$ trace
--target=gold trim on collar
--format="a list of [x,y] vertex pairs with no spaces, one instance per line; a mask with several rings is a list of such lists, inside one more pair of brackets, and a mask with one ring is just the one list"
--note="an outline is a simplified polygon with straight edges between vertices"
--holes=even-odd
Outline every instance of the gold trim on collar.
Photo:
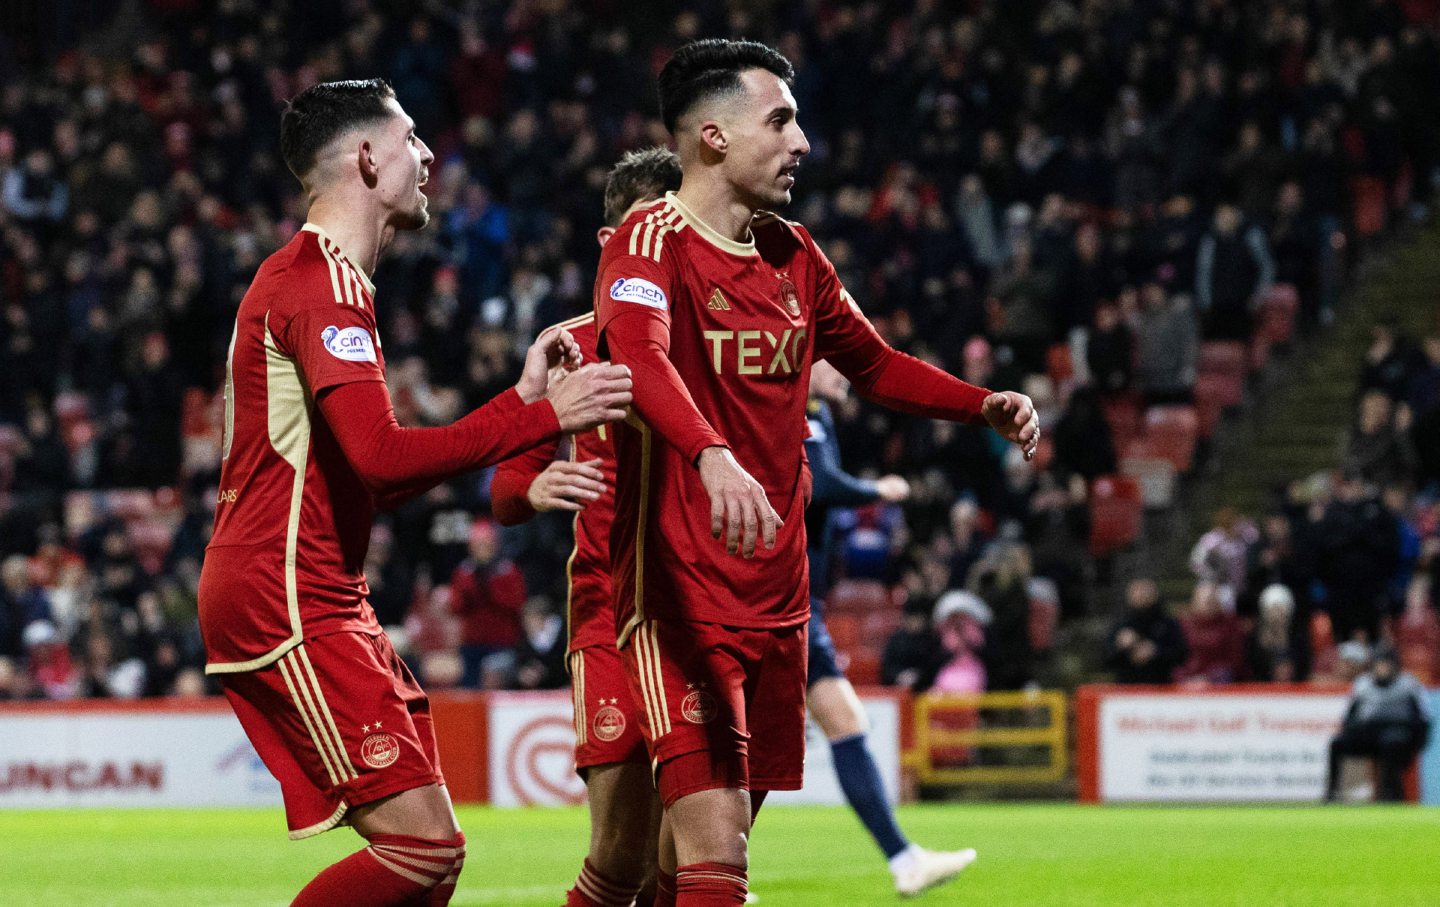
[[752,233],[746,230],[750,238],[748,242],[737,242],[722,235],[703,221],[679,199],[675,192],[667,192],[664,199],[679,212],[683,220],[703,238],[723,251],[740,256],[754,256],[758,254]]
[[375,289],[370,277],[363,269],[354,264],[346,255],[338,242],[333,239],[323,228],[311,222],[306,222],[300,229],[305,232],[311,232],[328,241],[334,248],[335,254],[355,272],[364,284],[367,290],[373,297]]

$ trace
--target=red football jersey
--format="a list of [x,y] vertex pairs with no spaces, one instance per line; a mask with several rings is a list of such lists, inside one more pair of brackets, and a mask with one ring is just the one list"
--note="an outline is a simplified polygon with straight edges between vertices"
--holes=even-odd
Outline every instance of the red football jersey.
[[314,402],[324,389],[355,381],[384,381],[384,366],[373,308],[373,284],[320,228],[308,223],[286,246],[265,260],[239,307],[227,364],[223,458],[214,532],[205,557],[199,593],[199,615],[209,674],[253,670],[276,660],[304,637],[337,631],[379,632],[362,572],[374,513],[370,494],[347,461]]
[[[656,424],[674,425],[670,407],[660,407],[647,381],[637,375],[632,417],[614,433],[618,465],[612,562],[620,639],[643,619],[682,619],[753,628],[800,624],[808,618],[808,580],[804,519],[803,438],[811,361],[852,352],[890,351],[841,285],[833,267],[802,227],[762,212],[752,221],[752,242],[735,242],[711,230],[673,194],[629,217],[603,249],[594,298],[601,338],[600,353],[627,365],[615,335],[669,338],[664,352],[705,424],[686,421],[682,438],[672,427],[666,444],[652,428]],[[694,463],[702,448],[722,443],[761,485],[783,523],[772,550],[758,544],[752,560],[727,553],[723,542],[710,536],[710,501]]]
[[[600,644],[614,645],[616,639],[610,570],[609,538],[614,511],[615,456],[611,436],[615,426],[602,425],[597,429],[570,436],[569,458],[576,462],[599,460],[607,491],[574,515],[574,547],[567,566],[567,622],[570,652]],[[507,526],[523,522],[535,515],[525,495],[532,481],[556,458],[558,443],[536,447],[499,465],[492,483],[492,507],[498,519]],[[594,312],[560,323],[573,335],[587,363],[597,361],[597,335]]]

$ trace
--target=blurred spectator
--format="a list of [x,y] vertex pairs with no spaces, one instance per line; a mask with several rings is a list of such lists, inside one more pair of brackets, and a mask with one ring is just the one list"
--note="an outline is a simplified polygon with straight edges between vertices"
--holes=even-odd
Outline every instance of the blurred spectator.
[[74,698],[80,683],[72,664],[68,648],[58,636],[55,626],[47,620],[38,620],[31,623],[25,628],[22,639],[26,655],[26,669],[45,698],[62,700]]
[[935,607],[933,623],[946,659],[936,674],[931,689],[943,693],[978,693],[987,690],[987,676],[984,658],[986,643],[986,629],[990,624],[993,616],[990,608],[978,595],[962,590],[953,590],[941,596]]
[[1223,203],[1217,207],[1212,227],[1202,238],[1198,247],[1196,270],[1196,303],[1205,320],[1206,339],[1247,340],[1252,332],[1253,314],[1264,294],[1274,281],[1274,265],[1264,232],[1258,225],[1247,223],[1241,210],[1232,204]]
[[1083,386],[1075,389],[1070,396],[1069,403],[1054,429],[1055,467],[1063,473],[1074,473],[1088,480],[1117,472],[1117,456],[1101,403],[1099,390],[1095,387]]
[[1259,619],[1249,633],[1246,648],[1248,679],[1261,682],[1296,683],[1308,680],[1310,671],[1309,626],[1297,618],[1295,599],[1289,588],[1276,582],[1265,587],[1259,596]]
[[1222,587],[1212,582],[1202,581],[1196,585],[1189,607],[1181,619],[1188,656],[1175,672],[1175,680],[1182,683],[1223,684],[1245,679],[1245,658],[1246,640],[1244,628],[1239,618],[1222,603]]
[[1140,310],[1135,317],[1136,361],[1134,385],[1148,405],[1191,402],[1197,374],[1199,345],[1195,316],[1189,295],[1179,293],[1167,295],[1164,287],[1157,281],[1145,283],[1139,295]]
[[1257,597],[1261,591],[1275,584],[1285,587],[1291,594],[1297,620],[1307,621],[1313,609],[1310,590],[1315,581],[1317,567],[1314,548],[1304,529],[1298,531],[1284,512],[1275,511],[1267,514],[1262,521],[1258,541],[1248,548],[1247,576],[1244,593],[1237,598],[1237,612],[1248,617],[1258,614]]
[[1106,665],[1114,672],[1116,682],[1123,684],[1167,684],[1172,681],[1176,668],[1187,659],[1188,651],[1185,635],[1178,621],[1166,614],[1160,604],[1159,590],[1152,579],[1134,579],[1126,587],[1126,613],[1109,635]]
[[1118,306],[1099,300],[1095,306],[1093,324],[1085,344],[1085,363],[1093,384],[1102,394],[1109,395],[1128,390],[1131,386],[1136,358],[1134,333],[1122,318]]
[[1416,484],[1421,487],[1440,484],[1440,332],[1425,337],[1423,345],[1425,360],[1412,377],[1407,402],[1411,419],[1410,438],[1417,460]]
[[520,611],[526,599],[526,589],[523,577],[514,563],[499,557],[498,533],[494,523],[482,518],[471,526],[469,536],[469,556],[455,570],[450,583],[450,611],[461,619],[460,647],[465,669],[460,683],[467,688],[498,688],[514,670],[514,649],[520,638]]
[[967,586],[987,608],[989,615],[982,624],[985,638],[983,656],[988,690],[1019,690],[1035,680],[1037,665],[1030,632],[1031,608],[1029,589],[1032,572],[1030,552],[1023,544],[1008,540],[994,543],[972,569]]
[[50,622],[54,618],[47,592],[32,580],[29,560],[24,555],[14,554],[0,562],[0,655],[17,656],[22,652],[22,633],[36,622]]
[[1237,597],[1245,592],[1249,551],[1258,539],[1258,533],[1252,522],[1232,508],[1223,507],[1216,512],[1212,528],[1203,535],[1192,549],[1189,560],[1192,571],[1201,582],[1223,587],[1216,591],[1224,610],[1235,611]]
[[1326,792],[1326,801],[1337,799],[1341,759],[1347,756],[1359,756],[1374,759],[1378,777],[1376,800],[1395,802],[1404,800],[1403,773],[1427,742],[1431,728],[1431,718],[1424,689],[1414,677],[1401,671],[1398,657],[1392,648],[1380,648],[1375,654],[1370,671],[1356,680],[1340,732],[1331,742]]
[[565,655],[568,644],[564,619],[553,610],[544,598],[534,597],[526,602],[521,611],[522,636],[515,649],[515,687],[522,689],[553,689],[566,687],[568,680],[565,664]]
[[906,604],[898,627],[886,642],[881,661],[881,682],[886,685],[903,687],[914,693],[923,692],[931,688],[938,673],[948,660],[949,655],[939,637],[932,628],[930,610]]
[[1337,641],[1359,639],[1373,643],[1378,637],[1381,616],[1385,607],[1384,593],[1388,578],[1395,567],[1397,547],[1395,524],[1358,474],[1344,471],[1337,485],[1334,498],[1325,508],[1321,520],[1315,528],[1320,564],[1319,576],[1326,590],[1325,608],[1330,616]]
[[1341,463],[1342,469],[1355,474],[1363,481],[1379,486],[1408,482],[1416,471],[1416,456],[1407,434],[1395,425],[1392,400],[1379,390],[1370,390],[1361,397],[1356,423],[1345,440]]
[[1372,327],[1372,342],[1368,349],[1360,375],[1360,390],[1379,390],[1393,401],[1405,400],[1412,380],[1422,367],[1423,359],[1411,340],[1401,330],[1398,322],[1392,315],[1378,320]]

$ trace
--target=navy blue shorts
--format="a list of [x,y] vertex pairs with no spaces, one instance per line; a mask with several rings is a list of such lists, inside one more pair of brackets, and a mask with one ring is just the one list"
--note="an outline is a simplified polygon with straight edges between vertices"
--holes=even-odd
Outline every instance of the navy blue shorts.
[[812,598],[809,625],[808,661],[807,670],[807,688],[826,678],[844,678],[844,674],[838,665],[835,648],[825,623],[822,601]]

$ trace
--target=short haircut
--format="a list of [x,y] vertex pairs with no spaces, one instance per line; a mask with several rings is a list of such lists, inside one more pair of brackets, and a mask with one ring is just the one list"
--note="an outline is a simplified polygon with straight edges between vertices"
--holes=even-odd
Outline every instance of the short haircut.
[[290,171],[303,182],[315,165],[318,152],[348,129],[386,119],[394,113],[385,101],[396,96],[394,90],[383,78],[320,83],[304,90],[289,101],[282,115],[280,140],[282,157]]
[[700,101],[739,93],[744,89],[739,74],[748,69],[765,69],[789,84],[793,84],[794,70],[790,62],[777,51],[761,43],[746,40],[704,39],[681,46],[664,66],[659,76],[659,96],[661,117],[667,129],[674,134],[678,120]]
[[609,173],[604,190],[604,216],[606,225],[614,227],[619,226],[627,210],[639,200],[660,198],[665,192],[678,190],[681,182],[682,172],[678,156],[667,148],[653,147],[627,152]]

